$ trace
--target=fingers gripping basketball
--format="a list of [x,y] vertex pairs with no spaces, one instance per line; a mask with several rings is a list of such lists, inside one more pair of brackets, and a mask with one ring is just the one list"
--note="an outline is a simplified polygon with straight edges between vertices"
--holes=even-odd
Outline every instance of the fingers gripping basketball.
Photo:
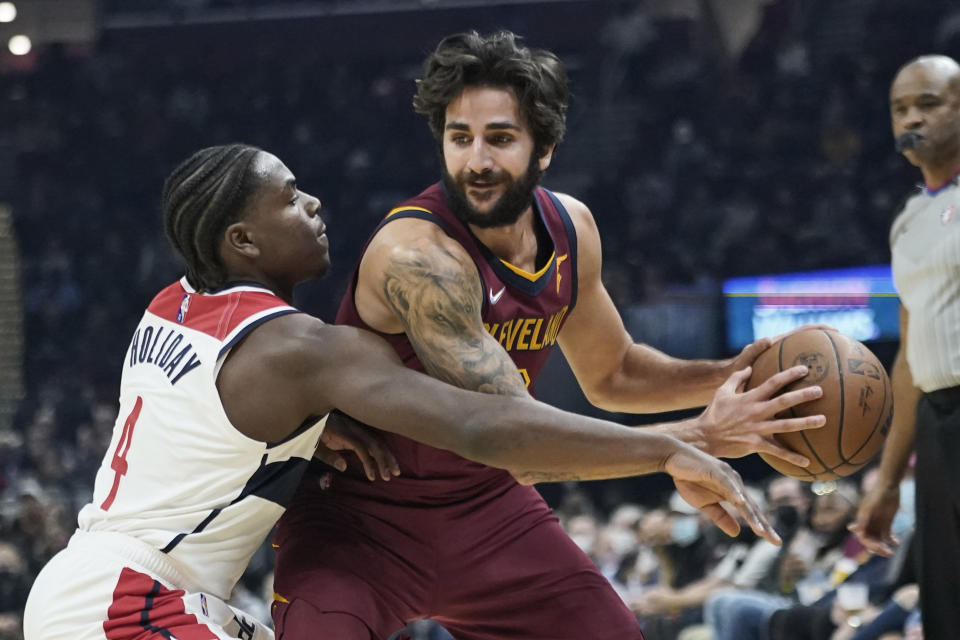
[[819,384],[823,390],[822,398],[793,407],[781,417],[797,417],[823,413],[827,422],[822,428],[775,435],[776,439],[784,446],[808,457],[812,463],[805,469],[765,454],[760,454],[767,464],[783,474],[810,481],[831,479],[853,473],[871,460],[881,449],[892,420],[893,410],[892,390],[887,373],[875,355],[861,343],[841,333],[817,329],[811,329],[786,336],[761,354],[754,363],[751,377],[747,384],[748,389],[754,388],[783,369],[802,364],[809,368],[807,376],[785,387],[784,391]]

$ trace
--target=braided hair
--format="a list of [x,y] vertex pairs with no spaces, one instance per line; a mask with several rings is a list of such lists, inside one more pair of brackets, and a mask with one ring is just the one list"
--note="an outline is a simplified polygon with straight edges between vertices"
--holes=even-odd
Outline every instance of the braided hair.
[[472,31],[448,36],[442,40],[424,62],[422,78],[417,80],[417,90],[413,103],[416,112],[427,117],[432,132],[437,140],[442,140],[447,106],[468,87],[500,87],[512,89],[519,103],[521,112],[531,129],[537,155],[542,157],[550,146],[562,142],[566,127],[566,116],[570,94],[567,76],[563,63],[550,51],[521,46],[516,35],[508,31],[501,31],[485,36]]
[[167,178],[163,186],[162,203],[165,232],[170,242],[186,263],[186,275],[192,286],[202,291],[215,289],[226,284],[227,273],[219,255],[219,244],[226,228],[241,218],[246,204],[260,184],[252,169],[254,159],[261,149],[243,144],[231,144],[206,148],[196,152],[176,167]]

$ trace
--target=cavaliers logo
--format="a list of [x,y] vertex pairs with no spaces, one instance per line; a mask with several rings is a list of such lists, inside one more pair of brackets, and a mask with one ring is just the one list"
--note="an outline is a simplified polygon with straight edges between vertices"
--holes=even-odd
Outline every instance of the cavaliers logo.
[[809,378],[810,384],[816,384],[823,380],[827,375],[829,371],[829,364],[826,358],[822,353],[816,352],[802,352],[794,358],[792,366],[803,365],[808,368],[807,378]]

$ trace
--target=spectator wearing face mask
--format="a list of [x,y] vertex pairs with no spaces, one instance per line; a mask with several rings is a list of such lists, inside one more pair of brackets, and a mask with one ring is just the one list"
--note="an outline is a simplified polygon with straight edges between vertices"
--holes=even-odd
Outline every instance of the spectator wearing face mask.
[[754,626],[754,621],[746,619],[755,614],[767,617],[768,611],[781,606],[787,606],[793,602],[788,596],[782,593],[778,568],[781,560],[786,554],[798,532],[806,529],[810,502],[810,493],[806,486],[797,479],[776,475],[767,485],[766,492],[768,513],[783,541],[782,547],[766,557],[764,569],[756,578],[753,586],[745,585],[741,587],[734,585],[716,590],[707,596],[703,609],[704,619],[715,638],[720,639],[726,638],[740,640],[741,627]]
[[719,553],[739,544],[714,547],[704,535],[708,525],[702,521],[695,510],[684,502],[678,493],[674,492],[669,499],[658,544],[654,545],[653,550],[659,561],[660,578],[656,584],[632,597],[626,602],[639,617],[647,640],[674,640],[682,629],[701,621],[701,606],[691,607],[686,605],[688,592],[695,595],[702,582],[709,579],[709,571],[717,564]]
[[863,548],[846,528],[855,515],[860,496],[856,486],[846,481],[838,481],[820,486],[816,482],[812,488],[818,490],[812,502],[808,521],[799,526],[778,560],[776,576],[777,588],[770,590],[724,592],[712,596],[705,605],[705,617],[712,629],[716,640],[757,640],[769,638],[770,621],[776,612],[791,609],[796,605],[811,605],[833,592],[833,588],[857,570],[864,555]]
[[658,550],[671,542],[670,523],[670,515],[665,508],[655,508],[643,514],[638,521],[635,528],[637,544],[632,552],[623,557],[615,573],[609,578],[614,588],[624,601],[628,604],[640,597],[643,592],[656,586],[661,578],[661,568]]
[[[703,604],[712,594],[729,589],[755,590],[761,581],[774,572],[779,548],[766,541],[750,535],[745,528],[733,543],[722,547],[722,556],[712,569],[701,578],[679,589],[661,586],[650,589],[629,603],[637,614],[646,618],[657,616],[670,616],[679,622],[667,637],[697,638],[709,636],[709,628],[702,624]],[[774,520],[775,513],[779,513],[780,520],[777,526],[785,530],[795,527],[802,511],[806,510],[806,493],[797,480],[778,476],[768,487],[767,497],[775,500],[776,509],[768,509],[768,515]],[[748,492],[761,504],[766,504],[764,496],[758,488],[748,487]],[[687,524],[677,527],[680,534]]]
[[597,521],[596,517],[590,514],[581,514],[570,517],[565,523],[564,526],[568,534],[574,543],[587,555],[596,563],[597,539],[599,534]]
[[[831,537],[843,537],[842,553],[826,575],[825,570],[810,570],[796,586],[801,604],[773,612],[764,637],[770,640],[821,640],[828,637],[832,640],[877,640],[887,632],[902,627],[906,617],[915,605],[917,597],[915,584],[889,595],[900,584],[906,547],[899,553],[896,562],[884,557],[867,553],[858,540],[840,527],[849,520],[849,513],[857,501],[852,485],[840,482],[834,491],[825,491],[817,497],[811,519],[811,529],[828,548]],[[877,469],[871,469],[862,476],[861,490],[866,493],[877,480]],[[838,550],[826,553],[824,560],[832,553],[837,556]]]

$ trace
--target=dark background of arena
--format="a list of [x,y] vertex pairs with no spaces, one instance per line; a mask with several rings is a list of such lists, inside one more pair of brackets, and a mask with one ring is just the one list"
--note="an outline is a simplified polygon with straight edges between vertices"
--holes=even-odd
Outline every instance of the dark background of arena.
[[[163,178],[176,162],[201,146],[237,141],[259,145],[284,159],[303,187],[323,200],[335,265],[327,279],[299,289],[298,304],[330,320],[366,236],[389,207],[437,179],[436,145],[410,103],[421,60],[441,36],[458,30],[507,28],[525,36],[527,44],[555,50],[568,65],[574,93],[567,132],[544,185],[576,195],[592,208],[604,241],[604,279],[635,338],[683,357],[725,357],[720,281],[730,276],[889,262],[886,231],[899,202],[920,177],[891,147],[886,96],[895,68],[918,53],[960,53],[960,10],[947,0],[593,1],[336,0],[295,2],[239,0],[27,0],[14,23],[0,25],[2,40],[24,31],[35,40],[28,56],[0,55],[0,457],[0,638],[18,638],[19,614],[32,577],[73,531],[76,510],[86,501],[115,416],[119,366],[135,323],[152,294],[180,274],[160,228],[159,193]],[[664,477],[580,486],[605,511],[624,501],[658,501],[671,488]],[[561,358],[555,358],[537,390],[542,398],[569,409],[599,414],[584,402]],[[736,462],[746,478],[761,478],[770,471],[756,458]],[[552,484],[541,489],[552,504],[559,504],[576,487]],[[888,365],[896,343],[870,345]],[[615,416],[633,424],[650,418]]]

